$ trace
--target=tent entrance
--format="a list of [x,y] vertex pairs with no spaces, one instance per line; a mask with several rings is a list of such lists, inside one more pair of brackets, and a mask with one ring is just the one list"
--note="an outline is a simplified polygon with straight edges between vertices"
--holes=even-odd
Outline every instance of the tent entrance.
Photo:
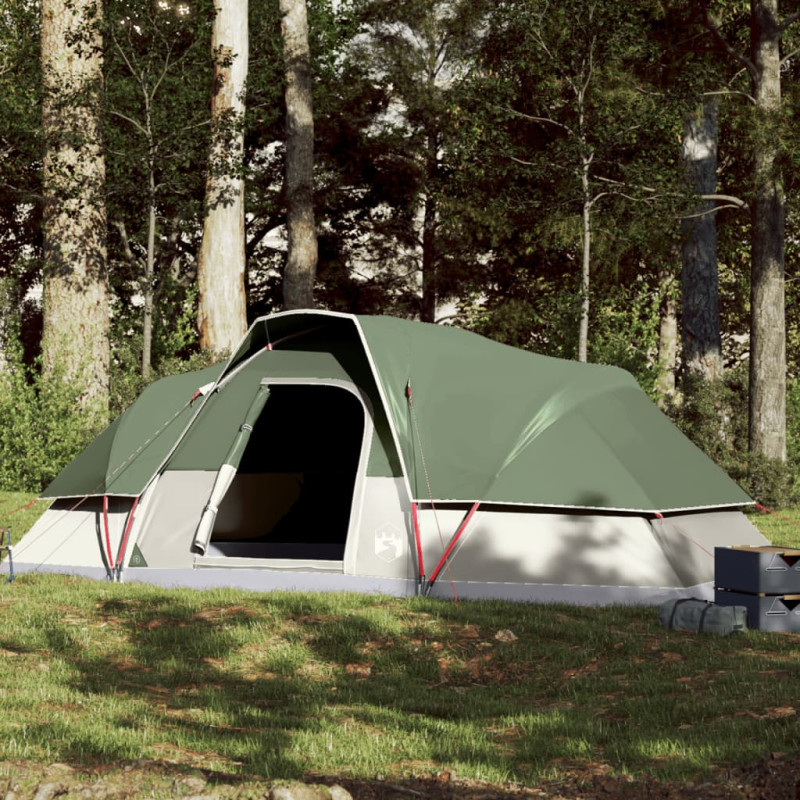
[[362,401],[352,390],[327,383],[282,383],[269,380],[269,398],[254,425],[231,485],[219,507],[210,540],[208,555],[245,558],[343,560],[365,433],[365,410]]

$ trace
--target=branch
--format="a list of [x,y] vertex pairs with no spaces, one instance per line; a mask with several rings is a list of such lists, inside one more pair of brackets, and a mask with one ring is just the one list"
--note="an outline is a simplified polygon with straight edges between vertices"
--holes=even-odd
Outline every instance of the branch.
[[754,105],[758,105],[756,100],[750,93],[734,90],[720,90],[716,91],[710,91],[701,93],[701,97],[718,95],[741,96],[750,101]]
[[732,47],[719,30],[719,26],[711,18],[706,0],[701,0],[700,4],[703,10],[704,22],[705,27],[710,31],[717,41],[727,53],[742,64],[746,68],[754,82],[758,80],[758,71],[755,65],[752,61]]
[[146,136],[147,136],[147,132],[145,128],[136,120],[113,109],[110,109],[109,113],[120,118],[134,126],[139,132]]
[[633,187],[629,184],[601,176],[594,176],[594,179],[603,182],[611,184],[619,187],[628,188],[636,188],[642,191],[653,193],[657,192],[656,188],[640,185]]
[[574,135],[574,132],[567,126],[550,118],[529,115],[507,106],[495,106],[511,114],[533,122],[546,123],[560,128],[566,131],[570,135]]
[[125,224],[123,220],[118,220],[114,222],[114,224],[118,231],[122,242],[123,249],[123,253],[126,259],[130,263],[135,265],[141,261],[136,257],[131,249]]
[[800,10],[788,16],[778,27],[779,35],[784,33],[787,28],[789,27],[800,18]]
[[800,47],[790,52],[783,57],[780,61],[780,65],[782,66],[785,64],[800,52]]
[[735,204],[726,204],[724,205],[716,206],[701,212],[697,212],[692,214],[678,216],[677,218],[681,220],[686,220],[703,217],[717,212],[724,209],[731,208],[741,209],[742,206]]
[[721,194],[703,194],[698,197],[703,200],[724,202],[729,205],[725,207],[735,207],[741,209],[747,209],[749,205],[738,197]]

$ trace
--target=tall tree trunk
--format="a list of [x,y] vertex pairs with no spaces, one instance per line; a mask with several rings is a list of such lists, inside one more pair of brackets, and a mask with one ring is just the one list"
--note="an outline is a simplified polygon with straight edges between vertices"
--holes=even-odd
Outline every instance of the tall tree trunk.
[[659,369],[656,387],[659,406],[663,408],[667,400],[675,396],[676,384],[677,352],[678,335],[677,322],[677,305],[675,294],[673,276],[664,269],[659,276],[661,301],[659,325],[658,365]]
[[286,80],[286,178],[288,255],[283,284],[283,299],[285,309],[313,308],[314,304],[314,289],[318,252],[313,203],[313,148],[314,130],[311,85],[311,67],[308,34],[306,0],[280,0]]
[[219,354],[228,354],[235,348],[246,330],[244,197],[243,160],[243,118],[245,111],[245,88],[248,70],[248,0],[217,0],[212,36],[212,50],[215,61],[215,81],[211,107],[212,125],[212,141],[206,189],[206,210],[201,248],[198,259],[198,283],[199,299],[198,322],[201,346]]
[[420,306],[420,321],[434,323],[436,319],[437,295],[437,254],[436,250],[437,206],[434,190],[438,175],[438,137],[435,131],[429,131],[426,137],[426,186],[423,199],[422,243],[422,294]]
[[155,232],[157,220],[155,176],[152,155],[149,155],[148,222],[147,251],[145,263],[144,292],[143,336],[141,370],[142,377],[147,379],[150,375],[152,356],[152,341],[154,298],[154,288],[153,284],[155,263]]
[[778,150],[776,128],[781,106],[780,57],[780,30],[778,20],[778,0],[751,0],[751,44],[755,69],[754,86],[758,124],[766,132],[756,149],[754,164],[754,195],[751,206],[752,223],[749,444],[750,450],[772,458],[786,460],[786,363],[784,273],[784,243],[785,199],[781,173],[777,160]]
[[[700,200],[691,216],[682,222],[682,264],[681,279],[682,301],[682,346],[683,362],[687,370],[711,380],[721,377],[723,371],[719,311],[716,216],[713,212],[714,202]],[[716,98],[705,98],[685,121],[682,149],[682,157],[685,173],[692,189],[698,196],[715,194],[717,176],[718,102]]]
[[590,276],[591,254],[591,214],[593,202],[590,186],[590,168],[592,159],[591,155],[585,155],[582,163],[581,180],[583,197],[582,210],[582,238],[581,297],[578,348],[578,362],[588,362],[588,339],[590,304]]
[[102,86],[102,7],[99,0],[42,0],[41,60],[43,79],[42,125],[45,143],[43,167],[44,212],[43,315],[42,355],[45,375],[67,380],[80,390],[83,404],[107,415],[109,382],[109,310],[106,247],[105,162],[99,119],[99,99]]

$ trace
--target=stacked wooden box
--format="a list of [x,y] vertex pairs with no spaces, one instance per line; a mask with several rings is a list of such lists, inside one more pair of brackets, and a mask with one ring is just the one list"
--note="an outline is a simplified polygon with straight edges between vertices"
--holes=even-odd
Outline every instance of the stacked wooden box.
[[724,605],[741,605],[747,607],[747,624],[750,629],[765,631],[800,632],[800,549],[765,546],[755,546],[715,547],[715,602]]

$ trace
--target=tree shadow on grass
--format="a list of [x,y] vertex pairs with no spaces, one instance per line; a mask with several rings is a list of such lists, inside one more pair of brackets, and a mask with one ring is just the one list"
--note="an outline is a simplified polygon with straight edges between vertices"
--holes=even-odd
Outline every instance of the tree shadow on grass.
[[[450,768],[494,780],[534,781],[545,770],[574,763],[645,769],[659,766],[647,749],[665,736],[681,743],[671,761],[674,774],[695,772],[695,751],[712,749],[721,758],[735,761],[740,753],[738,738],[719,726],[699,727],[693,692],[703,692],[705,678],[689,675],[696,684],[678,682],[686,673],[680,662],[662,658],[661,639],[677,636],[654,629],[645,612],[559,606],[440,602],[421,598],[410,601],[358,597],[160,592],[132,587],[97,600],[85,634],[67,620],[49,619],[38,634],[48,657],[66,667],[71,695],[91,712],[89,725],[80,713],[29,725],[27,735],[50,746],[55,758],[83,765],[161,758],[178,770],[209,770],[268,778],[379,772],[419,776]],[[673,645],[731,667],[741,646],[733,640],[683,637]],[[666,703],[675,707],[663,713],[663,727],[636,727]],[[771,722],[745,718],[747,732],[756,739]],[[95,627],[103,629],[102,646],[83,646]],[[789,730],[769,739],[771,749],[784,749]],[[507,643],[494,638],[500,629],[511,629],[518,639]],[[666,680],[655,684],[642,678],[650,670]]]

